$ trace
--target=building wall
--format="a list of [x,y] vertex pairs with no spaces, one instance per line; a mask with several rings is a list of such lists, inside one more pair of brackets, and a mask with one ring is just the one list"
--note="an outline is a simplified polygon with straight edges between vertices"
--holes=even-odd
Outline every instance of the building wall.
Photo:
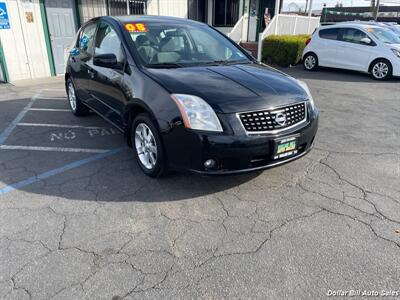
[[106,7],[105,0],[80,0],[79,3],[79,11],[80,21],[82,24],[95,17],[102,16],[106,15]]
[[147,14],[150,15],[160,15],[178,17],[187,18],[188,13],[187,12],[188,8],[188,4],[187,0],[148,0],[147,9]]
[[11,29],[1,29],[0,34],[9,75],[9,81],[50,76],[50,70],[40,10],[39,0],[6,0],[7,9],[9,14]]

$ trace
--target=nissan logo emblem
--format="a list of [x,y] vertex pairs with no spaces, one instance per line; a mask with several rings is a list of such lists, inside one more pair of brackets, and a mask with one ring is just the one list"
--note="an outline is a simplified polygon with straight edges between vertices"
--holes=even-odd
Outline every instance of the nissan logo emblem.
[[282,126],[285,125],[287,120],[286,119],[286,115],[280,112],[275,115],[275,120],[277,124]]

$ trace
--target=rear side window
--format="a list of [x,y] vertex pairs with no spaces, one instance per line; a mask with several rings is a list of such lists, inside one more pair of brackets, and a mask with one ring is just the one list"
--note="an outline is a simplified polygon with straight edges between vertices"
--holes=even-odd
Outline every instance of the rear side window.
[[362,39],[365,38],[367,38],[367,35],[363,32],[357,29],[353,28],[344,28],[342,29],[341,30],[340,39],[341,41],[353,43],[360,44]]
[[78,48],[83,52],[89,56],[91,56],[92,51],[93,49],[95,32],[96,30],[96,24],[89,24],[82,30],[79,36],[78,44]]
[[340,31],[336,28],[331,28],[329,29],[323,29],[319,31],[319,37],[325,39],[333,40],[337,40],[338,35],[338,31]]

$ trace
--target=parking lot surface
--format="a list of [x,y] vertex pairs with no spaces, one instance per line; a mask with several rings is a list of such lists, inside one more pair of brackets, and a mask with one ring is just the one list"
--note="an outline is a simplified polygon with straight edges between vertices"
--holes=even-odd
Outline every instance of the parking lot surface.
[[265,171],[235,176],[203,177],[173,173],[167,178],[152,179],[143,175],[133,158],[132,150],[126,148],[123,135],[95,114],[80,119],[69,113],[62,78],[16,86],[0,85],[0,299],[224,299],[323,299],[336,290],[387,291],[400,291],[400,85],[398,79],[382,83],[371,80],[368,76],[349,72],[324,70],[314,73],[306,73],[300,68],[284,70],[309,84],[320,112],[320,127],[314,149],[309,155],[289,164]]

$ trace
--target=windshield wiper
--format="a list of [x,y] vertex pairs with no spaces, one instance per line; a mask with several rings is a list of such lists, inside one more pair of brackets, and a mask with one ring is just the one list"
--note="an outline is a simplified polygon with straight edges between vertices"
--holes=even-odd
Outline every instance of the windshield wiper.
[[180,68],[185,67],[181,64],[177,63],[152,63],[154,64],[149,64],[145,65],[146,67],[151,68]]
[[242,63],[251,63],[251,61],[245,60],[216,60],[211,62],[207,62],[204,64],[209,65],[228,65]]

